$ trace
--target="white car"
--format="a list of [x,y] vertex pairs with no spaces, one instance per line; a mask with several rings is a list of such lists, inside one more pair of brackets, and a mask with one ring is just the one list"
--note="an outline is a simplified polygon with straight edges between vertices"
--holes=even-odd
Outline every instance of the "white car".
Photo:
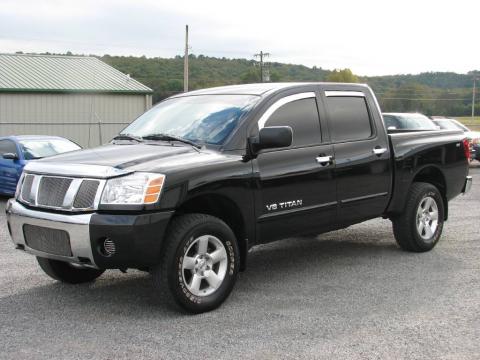
[[464,133],[467,138],[470,142],[471,148],[471,159],[475,159],[480,161],[480,132],[476,131],[472,131],[467,127],[455,119],[449,118],[437,118],[432,121],[442,129],[447,129],[456,130],[461,129]]

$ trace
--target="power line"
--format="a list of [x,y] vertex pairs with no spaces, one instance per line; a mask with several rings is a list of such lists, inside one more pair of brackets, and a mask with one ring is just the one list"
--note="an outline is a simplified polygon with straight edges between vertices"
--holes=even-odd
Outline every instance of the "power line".
[[472,99],[468,98],[416,98],[396,97],[382,97],[380,96],[381,99],[386,100],[403,100],[422,101],[469,101]]
[[413,94],[420,94],[418,95],[425,94],[434,94],[461,95],[465,95],[471,93],[471,92],[470,88],[461,88],[461,91],[443,91],[440,89],[436,88],[432,88],[432,91],[417,91],[411,90],[413,91],[403,90],[393,90],[395,89],[384,91],[375,91],[376,94],[393,94],[391,95],[406,94],[410,95]]

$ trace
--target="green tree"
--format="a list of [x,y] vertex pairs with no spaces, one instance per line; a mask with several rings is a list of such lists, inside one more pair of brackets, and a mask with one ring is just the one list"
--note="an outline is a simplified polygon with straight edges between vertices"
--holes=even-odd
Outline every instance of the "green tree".
[[260,77],[261,77],[259,69],[251,67],[248,71],[241,75],[241,82],[244,83],[255,83],[260,82]]
[[273,82],[280,82],[282,81],[282,77],[280,73],[274,70],[273,70],[271,71],[270,72],[270,81]]
[[338,70],[336,69],[328,75],[326,80],[329,82],[333,82],[352,83],[358,83],[359,81],[358,77],[352,73],[351,69],[345,68],[347,69],[342,69]]

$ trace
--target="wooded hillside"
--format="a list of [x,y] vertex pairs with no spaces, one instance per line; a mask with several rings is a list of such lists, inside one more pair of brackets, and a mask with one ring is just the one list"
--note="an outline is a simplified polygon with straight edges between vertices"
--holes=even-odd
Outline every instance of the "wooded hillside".
[[[448,72],[429,72],[416,75],[402,75],[367,77],[358,77],[358,81],[368,83],[376,93],[383,110],[400,112],[417,111],[430,115],[461,116],[468,116],[471,112],[472,90],[472,78],[473,72],[468,74],[460,74]],[[183,58],[179,56],[172,58],[154,58],[113,56],[106,55],[100,59],[154,89],[154,103],[162,99],[183,90]],[[191,55],[189,59],[190,67],[190,89],[194,89],[231,84],[258,82],[260,78],[259,69],[253,60],[219,58]],[[270,63],[270,80],[276,82],[309,81],[325,81],[339,77],[331,71],[320,68],[278,63]],[[480,101],[477,101],[476,113],[480,113]]]

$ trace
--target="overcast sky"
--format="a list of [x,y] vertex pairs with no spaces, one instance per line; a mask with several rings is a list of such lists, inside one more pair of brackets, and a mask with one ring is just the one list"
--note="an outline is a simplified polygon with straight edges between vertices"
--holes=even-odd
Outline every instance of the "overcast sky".
[[188,1],[176,0],[75,0],[0,0],[0,52],[67,52],[90,54],[135,55],[170,57],[183,53],[184,26],[189,23],[191,53],[232,58],[252,58],[253,54],[261,50],[271,53],[271,61],[301,64],[329,69],[349,67],[358,75],[378,75],[422,72],[427,71],[451,71],[463,73],[480,68],[480,2],[476,0],[434,1],[417,0],[371,1],[367,0],[317,1],[207,0]]

